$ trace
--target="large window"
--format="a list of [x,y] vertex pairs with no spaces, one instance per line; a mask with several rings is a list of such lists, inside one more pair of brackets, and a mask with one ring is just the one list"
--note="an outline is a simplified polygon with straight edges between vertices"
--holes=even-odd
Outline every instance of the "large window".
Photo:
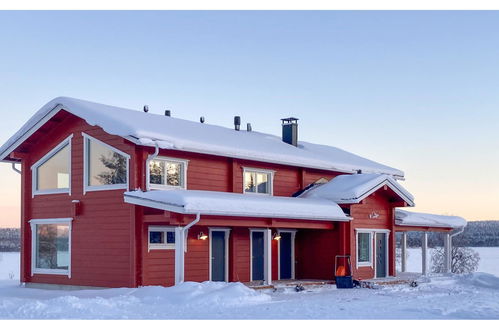
[[186,181],[187,161],[185,160],[159,157],[149,161],[149,187],[153,189],[186,188]]
[[243,173],[244,185],[244,192],[247,193],[266,194],[271,195],[272,191],[273,171],[264,170],[248,169],[245,168]]
[[372,233],[368,232],[357,232],[357,266],[372,266]]
[[70,193],[71,153],[71,136],[65,140],[53,149],[32,166],[33,191],[33,195],[42,194],[65,193]]
[[149,250],[156,249],[175,249],[175,230],[173,227],[155,226],[149,226],[148,233],[149,239],[148,237],[149,242],[148,246]]
[[84,148],[84,161],[85,165],[84,178],[85,191],[114,189],[127,189],[128,185],[128,177],[129,155],[115,148],[85,134],[83,134],[85,139]]
[[32,233],[32,273],[66,275],[70,276],[71,254],[71,218],[63,219],[39,219],[30,221]]

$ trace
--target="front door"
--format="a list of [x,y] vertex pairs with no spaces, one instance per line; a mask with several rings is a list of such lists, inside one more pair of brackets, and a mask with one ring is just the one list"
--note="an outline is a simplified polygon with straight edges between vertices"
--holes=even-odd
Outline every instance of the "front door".
[[226,281],[225,275],[226,273],[226,241],[225,237],[226,233],[225,231],[211,231],[211,249],[212,253],[211,268],[211,281]]
[[280,271],[280,279],[292,279],[292,233],[288,232],[281,232],[280,235],[279,245],[280,243],[279,249],[280,257],[279,255]]
[[386,256],[387,254],[386,235],[388,234],[384,233],[376,233],[376,277],[378,278],[382,278],[387,276],[386,268],[387,264]]
[[259,281],[264,280],[264,233],[262,232],[253,231],[251,234],[252,244],[252,281]]

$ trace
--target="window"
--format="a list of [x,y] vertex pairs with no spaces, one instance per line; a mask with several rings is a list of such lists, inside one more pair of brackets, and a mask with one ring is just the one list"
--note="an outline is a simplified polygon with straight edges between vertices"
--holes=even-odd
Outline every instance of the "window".
[[357,232],[357,266],[372,266],[372,257],[371,259],[372,253],[372,233],[368,232]]
[[243,173],[244,181],[244,192],[247,193],[265,194],[272,195],[272,189],[273,171],[252,169],[247,169],[245,168]]
[[149,187],[153,189],[178,188],[186,189],[186,177],[187,161],[176,159],[158,157],[149,162]]
[[32,187],[33,195],[43,194],[66,193],[70,193],[71,154],[71,135],[48,153],[32,166]]
[[148,233],[148,238],[149,242],[148,246],[149,250],[156,249],[175,249],[175,229],[172,227],[153,226],[149,226]]
[[32,233],[32,274],[47,274],[66,275],[70,276],[71,258],[71,218],[65,218],[61,219],[39,219],[30,221]]
[[84,183],[85,191],[116,189],[128,189],[128,181],[129,155],[113,147],[83,133],[84,137],[84,163],[85,167],[84,176]]

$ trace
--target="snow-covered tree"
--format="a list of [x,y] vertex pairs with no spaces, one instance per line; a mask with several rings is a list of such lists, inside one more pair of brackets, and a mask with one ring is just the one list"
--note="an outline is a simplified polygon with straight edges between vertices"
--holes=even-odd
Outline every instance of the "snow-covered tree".
[[[467,246],[469,242],[466,237],[459,235],[453,238],[451,253],[451,272],[456,274],[471,273],[477,271],[480,258],[479,253]],[[431,254],[432,272],[437,273],[443,273],[445,269],[445,251],[443,247],[435,247]]]

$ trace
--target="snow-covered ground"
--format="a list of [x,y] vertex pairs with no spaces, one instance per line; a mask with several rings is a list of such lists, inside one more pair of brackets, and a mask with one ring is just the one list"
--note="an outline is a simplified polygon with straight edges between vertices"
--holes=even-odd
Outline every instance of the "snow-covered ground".
[[[490,274],[482,273],[460,276],[435,276],[413,288],[406,285],[392,286],[375,289],[363,289],[339,290],[332,286],[327,286],[297,293],[292,290],[272,292],[256,292],[239,283],[198,283],[188,282],[172,288],[155,287],[70,291],[46,290],[19,287],[17,280],[9,280],[8,275],[11,269],[18,269],[18,253],[2,253],[0,264],[0,319],[499,319],[499,278]],[[490,256],[497,257],[498,248],[490,252]],[[416,252],[411,250],[414,261]]]

